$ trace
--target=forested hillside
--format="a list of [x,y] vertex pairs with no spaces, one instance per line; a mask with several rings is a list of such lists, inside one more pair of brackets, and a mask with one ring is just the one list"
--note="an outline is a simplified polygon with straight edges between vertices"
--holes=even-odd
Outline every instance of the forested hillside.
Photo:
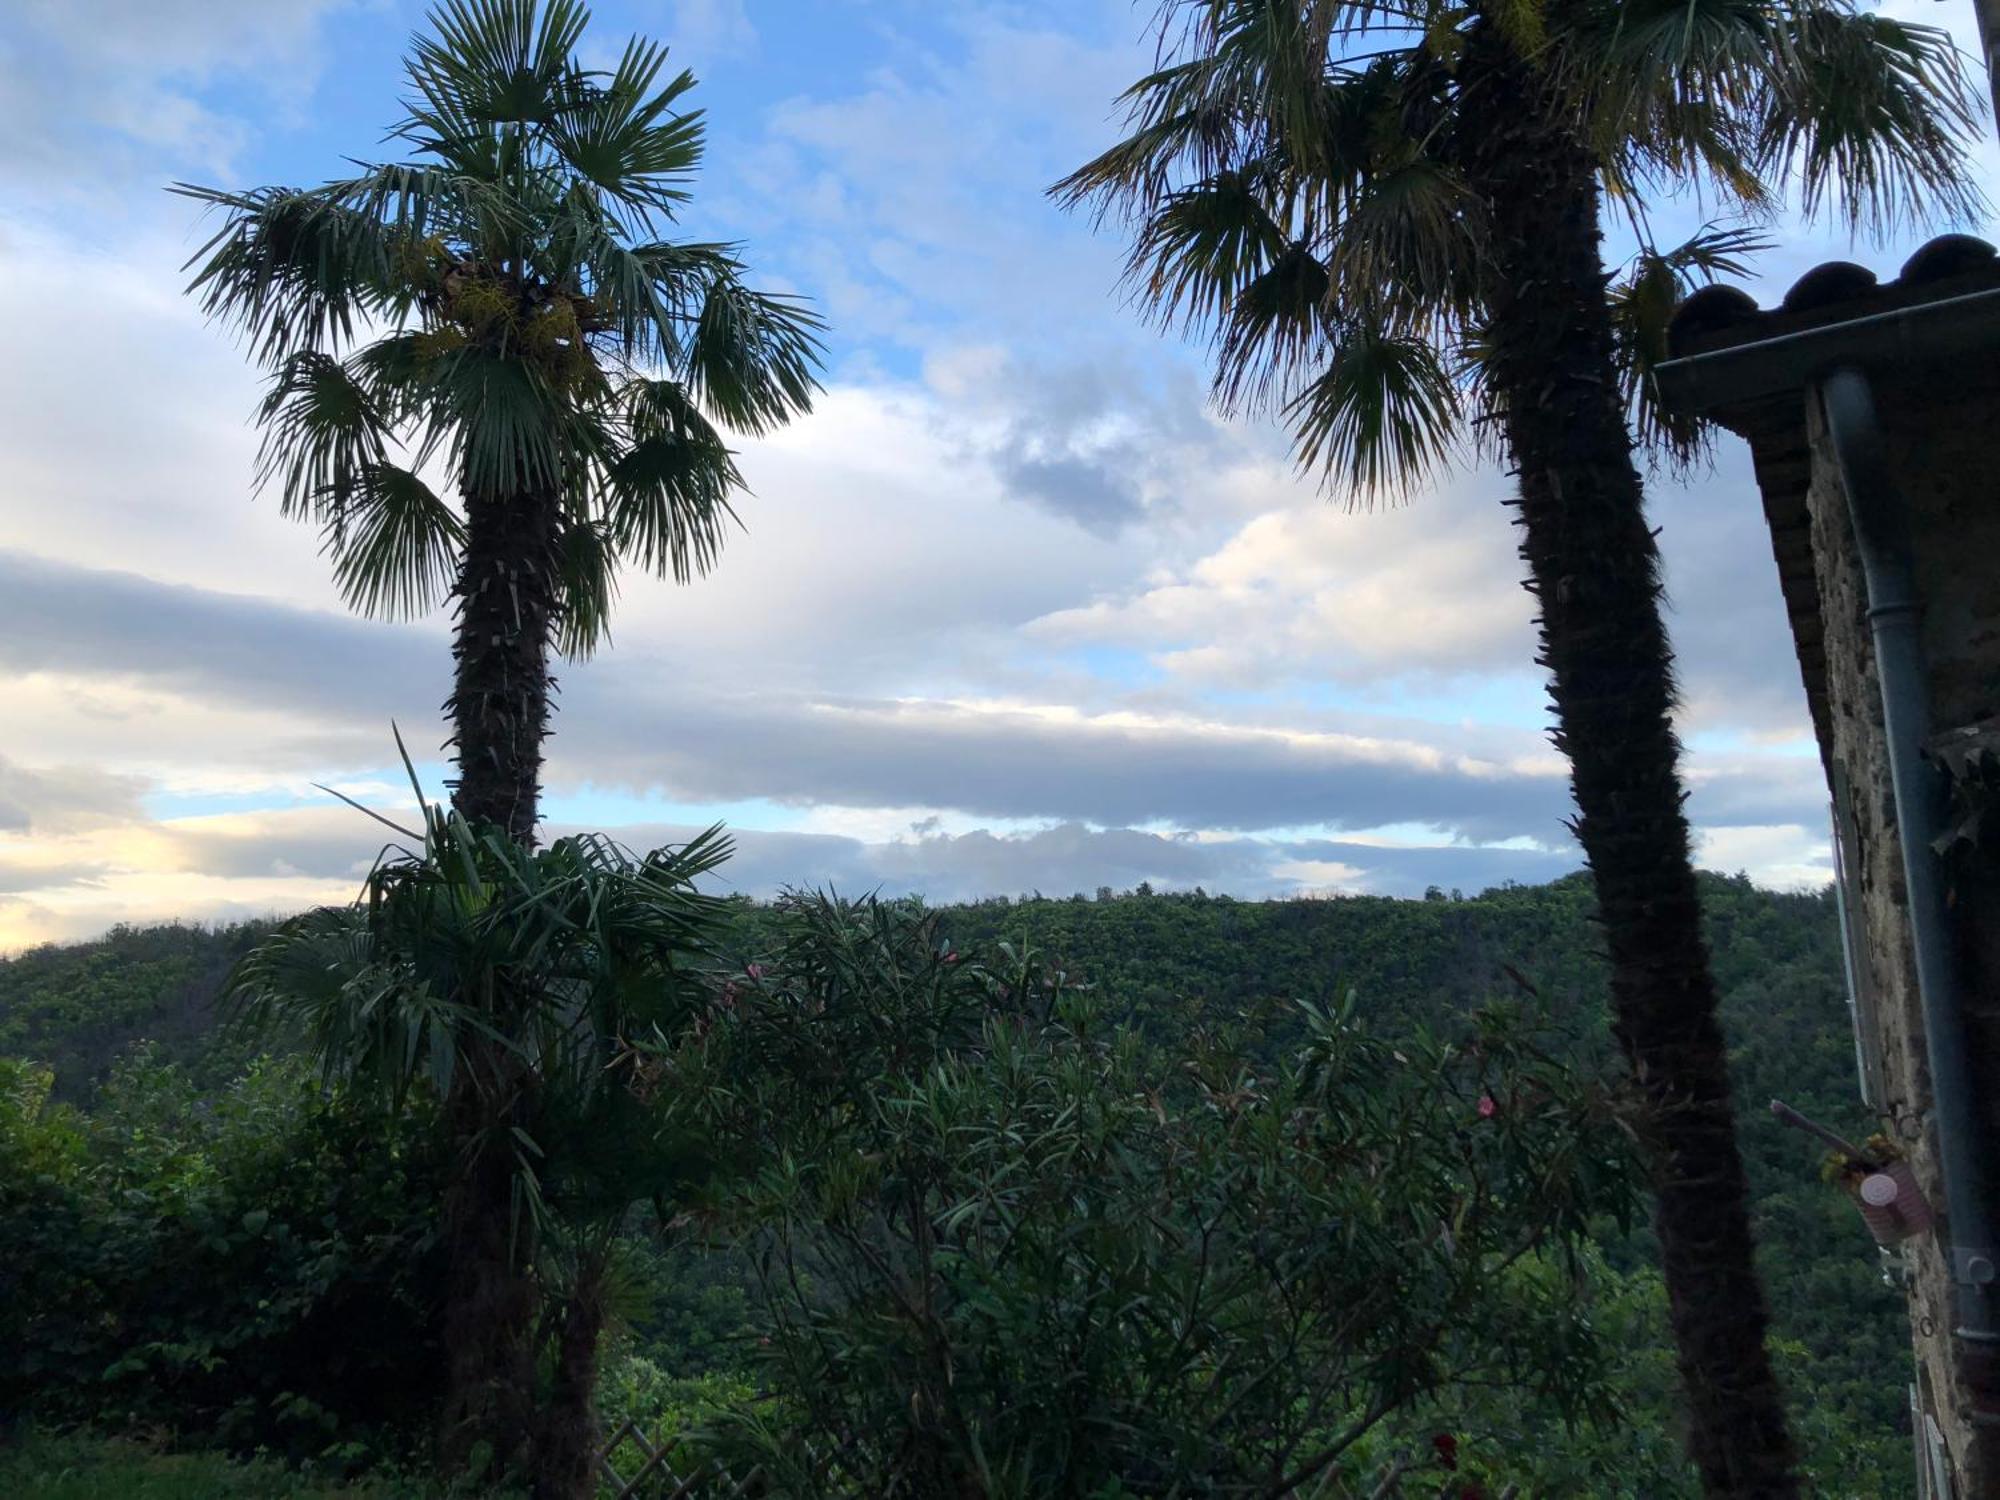
[[[1299,1000],[1327,1007],[1351,989],[1362,1011],[1399,1031],[1441,1024],[1481,1003],[1509,999],[1542,1010],[1584,1059],[1606,1056],[1602,966],[1581,877],[1536,887],[1503,887],[1469,898],[1437,891],[1421,901],[1366,897],[1255,903],[1195,893],[1098,893],[1096,897],[998,899],[945,911],[943,930],[968,950],[1030,949],[1152,1035],[1248,1025],[1264,1050],[1279,1051],[1301,1030]],[[1884,1284],[1876,1254],[1848,1203],[1817,1180],[1812,1147],[1772,1122],[1762,1105],[1775,1095],[1854,1133],[1863,1133],[1830,896],[1772,894],[1737,878],[1706,879],[1709,934],[1726,999],[1746,1152],[1754,1175],[1764,1264],[1792,1381],[1804,1386],[1807,1442],[1841,1444],[1852,1460],[1851,1493],[1875,1495],[1874,1468],[1888,1485],[1902,1460],[1895,1438],[1906,1408],[1901,1298]],[[215,995],[230,965],[265,928],[173,926],[116,931],[92,943],[38,949],[0,963],[0,1052],[51,1064],[59,1096],[88,1104],[113,1061],[144,1038],[144,1068],[178,1066],[196,1089],[218,1087],[246,1062],[247,1044],[215,1029]],[[727,1369],[740,1299],[726,1265],[683,1262],[684,1288],[665,1291],[641,1326],[648,1352],[639,1379]],[[741,901],[721,967],[754,962],[776,941],[771,909]],[[1623,1236],[1606,1229],[1605,1254],[1613,1267],[1634,1271],[1649,1260],[1644,1228]]]
[[[1298,998],[1324,1000],[1351,986],[1369,1010],[1425,1024],[1476,1003],[1533,991],[1556,1023],[1589,1048],[1609,1048],[1603,974],[1587,878],[1576,876],[1544,886],[1509,886],[1466,899],[1438,891],[1422,902],[1370,897],[1262,903],[1185,895],[983,903],[955,913],[969,936],[1025,936],[1143,1015],[1182,1022]],[[1756,1187],[1761,1254],[1780,1335],[1809,1350],[1813,1391],[1873,1430],[1890,1430],[1905,1420],[1907,1359],[1901,1297],[1884,1284],[1876,1252],[1847,1202],[1818,1181],[1811,1144],[1775,1123],[1764,1108],[1774,1095],[1851,1133],[1864,1133],[1832,895],[1774,894],[1744,880],[1710,876],[1704,882],[1705,914],[1731,1042],[1741,1142]],[[1639,1264],[1647,1247],[1640,1240],[1611,1247],[1617,1261]]]

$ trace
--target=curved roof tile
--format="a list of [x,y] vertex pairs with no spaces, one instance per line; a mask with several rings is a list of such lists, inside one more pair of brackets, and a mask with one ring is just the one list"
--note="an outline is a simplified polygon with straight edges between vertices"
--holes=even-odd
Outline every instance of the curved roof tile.
[[1777,307],[1765,310],[1741,288],[1719,284],[1694,292],[1678,308],[1669,330],[1669,349],[1677,357],[2000,285],[2000,251],[1985,240],[1962,234],[1945,234],[1928,241],[1906,260],[1895,279],[1883,282],[1870,269],[1848,261],[1827,261],[1806,272],[1788,289]]

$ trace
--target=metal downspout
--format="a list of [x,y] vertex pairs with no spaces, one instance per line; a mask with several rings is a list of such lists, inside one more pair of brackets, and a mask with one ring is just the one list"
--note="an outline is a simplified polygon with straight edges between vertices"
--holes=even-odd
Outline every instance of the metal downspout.
[[1949,1239],[1948,1257],[1955,1288],[1954,1336],[1989,1348],[2000,1344],[1993,1303],[1996,1258],[1991,1197],[1983,1161],[1960,994],[1955,974],[1941,863],[1932,846],[1941,829],[1945,786],[1921,752],[1930,732],[1928,690],[1919,632],[1919,605],[1910,558],[1907,519],[1887,464],[1870,384],[1860,368],[1845,365],[1819,381],[1819,394],[1848,502],[1866,586],[1930,1071]]
[[2000,0],[1974,0],[1974,8],[1982,52],[1989,75],[1989,102],[1993,105],[1996,123],[2000,125]]

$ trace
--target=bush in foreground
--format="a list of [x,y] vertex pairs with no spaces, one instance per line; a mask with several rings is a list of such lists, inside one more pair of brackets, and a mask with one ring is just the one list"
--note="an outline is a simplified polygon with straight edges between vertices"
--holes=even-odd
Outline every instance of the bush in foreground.
[[1304,1045],[1274,1065],[1258,1068],[1226,1032],[1160,1045],[1102,1019],[1093,1000],[1031,954],[1003,946],[990,967],[956,951],[937,917],[916,907],[813,898],[789,902],[780,956],[721,988],[708,1024],[659,1058],[661,1099],[734,1148],[745,1183],[714,1204],[760,1269],[766,1330],[754,1350],[766,1401],[717,1419],[710,1444],[795,1495],[1063,1496],[1309,1493],[1383,1423],[1467,1379],[1531,1392],[1569,1418],[1607,1417],[1608,1351],[1596,1336],[1585,1244],[1593,1216],[1626,1210],[1634,1186],[1611,1096],[1559,1064],[1520,1016],[1483,1014],[1457,1034],[1392,1040],[1360,1022],[1351,1003],[1309,1014]]

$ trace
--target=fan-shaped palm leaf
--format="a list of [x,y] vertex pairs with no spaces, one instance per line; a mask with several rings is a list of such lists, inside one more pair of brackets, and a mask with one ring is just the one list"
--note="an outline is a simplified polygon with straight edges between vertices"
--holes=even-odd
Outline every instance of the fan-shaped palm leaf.
[[369,387],[366,369],[350,370],[326,353],[308,349],[284,359],[274,374],[258,416],[264,430],[257,463],[260,488],[276,480],[280,487],[283,514],[337,525],[365,470],[382,462],[394,438],[393,420]]
[[1628,272],[1611,286],[1611,305],[1621,385],[1637,436],[1644,445],[1682,467],[1694,463],[1706,449],[1707,425],[1660,400],[1653,373],[1669,356],[1668,329],[1680,301],[1693,290],[1725,277],[1743,277],[1750,273],[1749,258],[1769,244],[1756,232],[1740,227],[1708,226],[1681,244],[1665,250],[1645,248],[1635,258]]
[[731,276],[719,277],[707,286],[686,355],[686,376],[693,394],[729,425],[754,435],[770,431],[808,408],[817,383],[813,372],[821,356],[821,319],[797,298],[753,291]]
[[337,524],[329,529],[327,546],[334,559],[336,581],[348,605],[363,614],[411,619],[436,607],[452,586],[456,558],[464,541],[464,524],[449,505],[412,472],[385,461],[363,465],[347,492]]
[[1323,373],[1290,401],[1286,412],[1296,435],[1298,461],[1303,469],[1321,475],[1328,488],[1345,488],[1350,504],[1362,504],[1377,496],[1403,496],[1424,483],[1449,461],[1459,427],[1461,392],[1428,340],[1396,337],[1364,322],[1348,325]]

